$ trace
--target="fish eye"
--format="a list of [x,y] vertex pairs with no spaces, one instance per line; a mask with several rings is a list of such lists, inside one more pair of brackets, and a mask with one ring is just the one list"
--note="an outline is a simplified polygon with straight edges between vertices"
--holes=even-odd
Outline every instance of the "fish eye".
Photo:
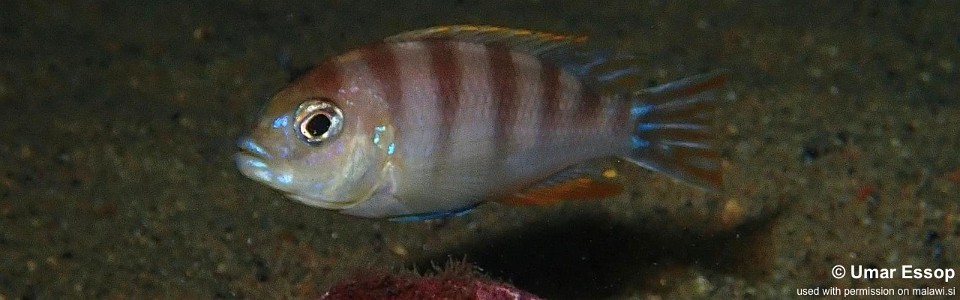
[[322,142],[327,141],[335,137],[342,130],[343,115],[341,110],[329,98],[321,98],[317,99],[309,99],[302,103],[297,110],[295,118],[299,134],[309,145],[318,145]]

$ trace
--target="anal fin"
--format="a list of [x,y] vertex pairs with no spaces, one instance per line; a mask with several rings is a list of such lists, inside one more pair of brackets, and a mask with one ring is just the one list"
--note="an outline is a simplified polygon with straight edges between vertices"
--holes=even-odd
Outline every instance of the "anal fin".
[[606,169],[596,174],[585,173],[583,169],[573,168],[557,174],[531,187],[499,200],[502,203],[514,205],[549,205],[565,200],[599,200],[608,198],[618,195],[624,190],[623,185],[615,180],[617,173],[614,169]]

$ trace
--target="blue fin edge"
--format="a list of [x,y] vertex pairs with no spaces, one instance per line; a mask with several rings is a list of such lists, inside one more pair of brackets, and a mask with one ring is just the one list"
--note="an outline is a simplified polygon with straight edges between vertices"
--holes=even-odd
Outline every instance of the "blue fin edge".
[[412,222],[453,217],[457,217],[465,215],[473,211],[480,203],[458,209],[447,211],[442,211],[403,215],[389,218],[388,221],[399,222]]
[[722,70],[687,78],[639,91],[634,94],[634,102],[630,111],[634,128],[629,142],[633,149],[625,159],[648,169],[660,172],[681,181],[706,190],[716,190],[722,185],[722,177],[719,151],[711,145],[715,136],[713,129],[713,112],[718,106],[720,101],[716,91],[725,85],[726,71]]

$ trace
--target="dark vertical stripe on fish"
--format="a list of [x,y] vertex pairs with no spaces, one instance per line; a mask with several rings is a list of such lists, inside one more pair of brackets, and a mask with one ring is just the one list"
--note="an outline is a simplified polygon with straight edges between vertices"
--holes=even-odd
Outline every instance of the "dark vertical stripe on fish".
[[384,43],[379,43],[367,46],[360,49],[361,53],[373,75],[378,79],[383,90],[385,100],[393,107],[399,107],[402,98],[401,83],[399,77],[400,75],[394,52]]
[[562,73],[561,69],[552,65],[544,65],[542,69],[540,79],[543,83],[544,88],[543,97],[539,100],[544,101],[543,110],[543,117],[540,123],[540,131],[538,135],[541,141],[546,141],[550,137],[552,132],[557,130],[560,121],[558,119],[560,115],[560,92],[561,94],[560,79]]
[[[343,80],[341,72],[335,60],[328,60],[298,80],[301,81],[307,82],[306,86],[312,86],[326,94],[330,96],[334,95],[338,92]],[[301,84],[294,84],[300,86]]]
[[516,99],[517,87],[517,72],[511,56],[510,50],[506,46],[499,44],[492,44],[487,46],[490,63],[491,87],[493,94],[493,101],[495,101],[496,117],[493,121],[494,131],[494,140],[498,153],[507,153],[511,138],[509,135],[512,131],[510,126],[513,126],[515,116],[517,112],[514,112],[518,99]]
[[603,103],[601,97],[589,87],[581,85],[580,94],[578,97],[579,107],[579,111],[573,124],[581,124],[576,126],[599,126],[604,123],[601,118],[605,117],[601,113]]

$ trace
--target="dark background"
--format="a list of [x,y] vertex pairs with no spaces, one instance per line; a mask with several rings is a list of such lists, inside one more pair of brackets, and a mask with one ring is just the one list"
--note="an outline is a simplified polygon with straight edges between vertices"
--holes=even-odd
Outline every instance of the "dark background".
[[[959,268],[960,230],[960,24],[958,3],[948,1],[611,1],[397,1],[405,4],[346,1],[259,2],[249,1],[0,1],[0,298],[235,298],[316,297],[339,280],[364,269],[427,269],[452,259],[473,262],[488,275],[550,298],[662,297],[667,298],[790,297],[798,287],[953,287],[938,280],[834,279],[829,272],[835,264],[893,268],[906,264],[928,268]],[[250,125],[263,102],[295,74],[332,55],[404,30],[456,23],[486,24],[592,36],[591,43],[648,57],[650,83],[662,83],[722,67],[731,73],[719,124],[726,181],[722,194],[705,194],[646,171],[634,172],[628,194],[612,200],[541,207],[484,206],[473,214],[445,222],[405,223],[358,219],[297,204],[239,174],[233,165],[234,141]]]

